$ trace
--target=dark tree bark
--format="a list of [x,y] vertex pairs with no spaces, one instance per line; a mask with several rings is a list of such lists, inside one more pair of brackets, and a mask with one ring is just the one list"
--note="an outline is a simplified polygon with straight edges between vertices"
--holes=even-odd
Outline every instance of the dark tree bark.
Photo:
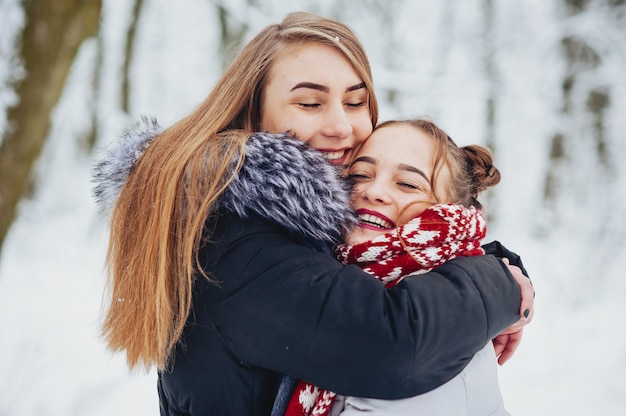
[[42,149],[49,130],[51,112],[58,101],[75,55],[82,42],[97,31],[102,0],[27,0],[22,3],[26,13],[26,24],[23,31],[20,54],[26,74],[16,87],[16,92],[19,97],[19,104],[8,110],[8,126],[0,148],[0,249],[11,224],[17,215],[17,207],[20,201],[27,193],[30,186],[32,169]]
[[[219,18],[220,30],[220,48],[222,60],[222,68],[225,69],[230,65],[237,51],[234,47],[244,36],[249,29],[248,25],[233,18],[232,14],[229,12],[229,8],[225,4],[225,2],[219,1],[216,5]],[[247,4],[251,4],[249,0]]]
[[[482,10],[483,12],[483,61],[484,75],[487,82],[487,88],[485,128],[485,144],[494,154],[497,153],[496,127],[498,104],[497,92],[499,89],[499,78],[497,64],[496,50],[494,44],[494,24],[495,14],[494,5],[492,0],[483,0]],[[487,190],[482,198],[487,200],[486,206],[490,206],[487,212],[487,217],[488,221],[492,221],[496,218],[498,210],[494,205],[494,195],[491,190]]]
[[134,52],[134,48],[139,18],[142,12],[144,1],[142,0],[135,0],[133,8],[131,23],[128,29],[128,32],[126,37],[125,56],[123,70],[121,107],[125,113],[129,113],[130,103],[130,68]]

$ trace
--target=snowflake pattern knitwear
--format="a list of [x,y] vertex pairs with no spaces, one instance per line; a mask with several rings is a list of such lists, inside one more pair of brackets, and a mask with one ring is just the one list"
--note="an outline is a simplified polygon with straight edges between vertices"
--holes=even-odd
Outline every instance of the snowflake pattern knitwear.
[[[357,245],[339,244],[335,250],[336,257],[344,264],[357,264],[365,271],[382,281],[386,287],[394,286],[407,276],[425,273],[458,256],[473,256],[485,254],[480,244],[486,233],[486,222],[482,213],[475,208],[449,204],[439,204],[430,207],[408,223],[374,239]],[[336,394],[302,381],[297,385],[285,413],[286,416],[325,416],[329,414]]]

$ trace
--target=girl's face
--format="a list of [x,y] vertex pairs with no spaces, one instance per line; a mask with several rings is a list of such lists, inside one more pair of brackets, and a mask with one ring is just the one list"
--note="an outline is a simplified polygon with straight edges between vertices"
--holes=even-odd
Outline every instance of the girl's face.
[[[350,165],[348,173],[354,182],[352,197],[353,206],[358,216],[359,221],[352,234],[346,239],[348,244],[358,244],[372,239],[408,222],[436,201],[430,180],[435,164],[435,140],[422,131],[412,126],[397,124],[384,127],[375,131],[360,149]],[[448,176],[448,169],[444,166],[438,174],[437,189],[443,189],[440,185]]]
[[288,49],[273,65],[263,92],[261,111],[261,130],[277,133],[292,130],[297,137],[323,153],[327,160],[334,165],[344,165],[353,150],[373,132],[368,103],[369,95],[365,85],[346,58],[340,52],[329,46],[313,43],[307,43],[301,46]]

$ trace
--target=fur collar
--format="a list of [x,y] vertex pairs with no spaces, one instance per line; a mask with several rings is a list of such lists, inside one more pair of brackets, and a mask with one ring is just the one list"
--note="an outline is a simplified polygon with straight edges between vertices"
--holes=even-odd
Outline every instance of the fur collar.
[[[254,133],[245,146],[246,158],[241,171],[220,199],[220,207],[243,218],[255,214],[290,231],[312,239],[335,243],[340,241],[342,230],[353,225],[355,219],[349,204],[349,188],[339,177],[336,168],[327,163],[320,153],[286,134]],[[145,117],[106,150],[94,167],[92,177],[94,184],[93,192],[101,211],[107,214],[111,212],[121,190],[130,174],[133,165],[162,130],[156,120]]]

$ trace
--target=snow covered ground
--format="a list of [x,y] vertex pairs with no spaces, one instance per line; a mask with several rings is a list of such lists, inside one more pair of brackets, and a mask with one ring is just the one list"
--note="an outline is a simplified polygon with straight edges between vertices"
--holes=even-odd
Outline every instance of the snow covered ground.
[[[176,8],[161,0],[146,1],[145,21],[140,31],[138,63],[134,66],[133,114],[130,118],[120,114],[116,99],[120,51],[108,53],[101,97],[92,97],[89,84],[96,42],[84,45],[55,115],[51,135],[38,167],[37,193],[20,207],[20,215],[10,232],[0,255],[0,416],[158,415],[155,373],[128,373],[123,357],[109,353],[98,336],[104,282],[103,262],[106,249],[106,227],[91,199],[89,177],[92,156],[86,155],[78,140],[89,128],[89,106],[97,100],[102,133],[109,141],[140,113],[157,115],[164,125],[179,117],[206,94],[218,73],[219,58],[205,51],[215,47],[214,15],[208,1],[177,2]],[[626,255],[625,234],[605,232],[610,239],[599,238],[597,230],[606,229],[605,217],[612,214],[587,201],[606,194],[606,189],[579,197],[590,210],[581,223],[561,224],[548,234],[526,225],[541,214],[536,179],[545,173],[545,148],[535,136],[544,135],[555,122],[553,117],[537,124],[545,109],[540,103],[547,97],[523,95],[532,80],[550,81],[550,71],[525,62],[528,77],[503,87],[502,100],[518,110],[502,115],[505,149],[498,156],[505,179],[494,199],[499,215],[491,234],[522,255],[537,289],[536,314],[515,357],[499,370],[506,405],[513,415],[623,415],[626,404],[626,327],[622,313],[626,285],[619,259]],[[434,94],[413,101],[433,115],[458,139],[467,126],[467,142],[479,142],[472,119],[476,112],[463,110],[473,102],[441,87],[439,102]],[[103,38],[107,45],[120,45],[129,6],[120,0],[105,1]],[[362,36],[372,60],[377,84],[384,88],[400,80],[376,63],[383,59],[375,39]],[[472,77],[471,65],[462,66],[462,57],[450,58],[470,75],[441,74],[430,67],[432,78],[414,80],[423,90],[433,81],[452,86]],[[534,0],[519,12],[531,13],[529,20],[517,15],[519,22],[544,24],[536,39],[553,36],[545,14],[532,16],[545,3]],[[618,161],[626,157],[626,146],[614,141],[613,158]],[[624,214],[624,193],[613,196],[613,211]],[[276,21],[289,9],[279,2],[273,2],[272,15]],[[610,189],[626,189],[623,172],[618,170]],[[511,56],[501,56],[501,68],[516,71]],[[360,35],[367,30],[356,22],[352,25]],[[616,111],[624,110],[624,101],[614,101]],[[624,120],[609,129],[623,132]],[[322,11],[327,10],[332,2],[317,2]],[[0,9],[16,1],[0,0]],[[390,105],[386,113],[391,117],[396,109]],[[257,16],[248,10],[241,19]],[[261,18],[254,27],[265,25]]]

